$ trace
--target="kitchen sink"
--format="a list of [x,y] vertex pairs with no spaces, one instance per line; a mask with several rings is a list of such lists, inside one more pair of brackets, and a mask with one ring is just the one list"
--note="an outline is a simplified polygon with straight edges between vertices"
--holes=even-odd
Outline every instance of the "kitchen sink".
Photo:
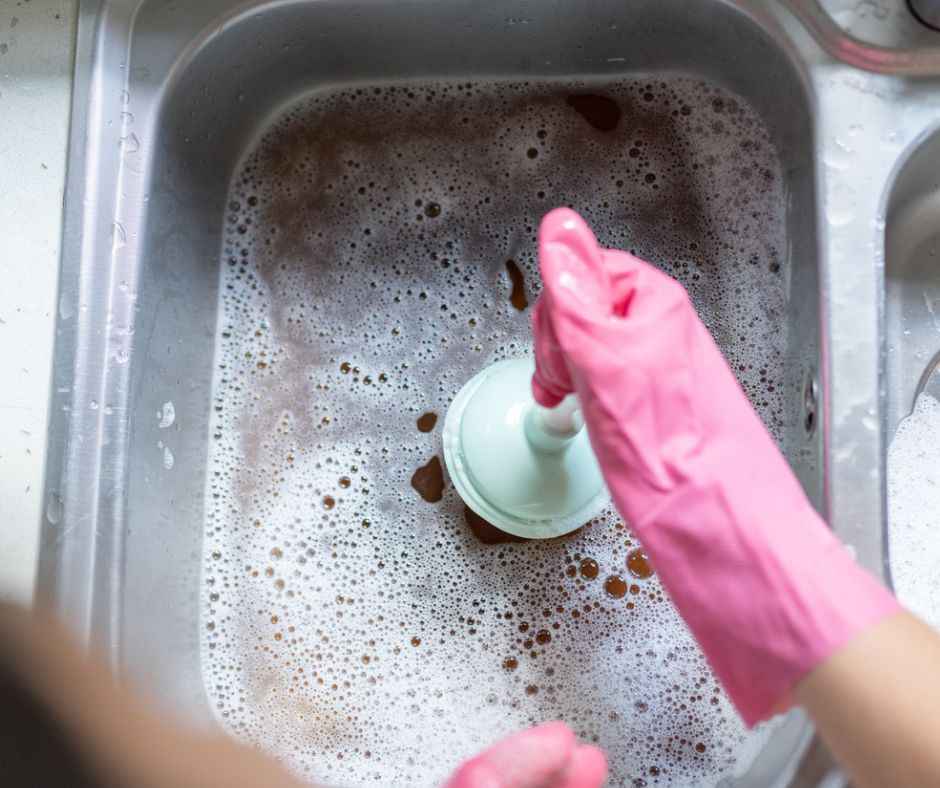
[[633,250],[681,280],[810,497],[861,563],[887,580],[884,448],[930,357],[940,295],[932,267],[940,137],[929,135],[940,104],[940,44],[897,4],[882,16],[811,2],[503,2],[354,0],[274,2],[82,1],[80,14],[38,596],[167,709],[195,724],[218,725],[277,754],[301,775],[330,784],[435,784],[463,757],[506,731],[561,717],[611,755],[612,785],[841,785],[838,770],[799,710],[746,733],[655,579],[631,558],[638,545],[612,509],[569,537],[538,543],[511,542],[466,514],[439,466],[441,417],[462,383],[488,362],[530,354],[529,307],[539,293],[533,237],[542,213],[567,204],[586,215],[605,245]]

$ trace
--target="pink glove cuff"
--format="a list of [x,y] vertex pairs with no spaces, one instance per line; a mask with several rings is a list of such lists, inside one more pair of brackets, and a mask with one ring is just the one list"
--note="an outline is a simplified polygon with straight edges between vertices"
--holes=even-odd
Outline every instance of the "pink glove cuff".
[[755,522],[768,516],[766,502],[753,499],[744,503],[725,493],[719,481],[706,494],[701,487],[680,491],[636,530],[662,582],[693,633],[714,672],[749,727],[790,707],[793,688],[813,669],[851,641],[858,634],[902,609],[893,595],[870,574],[861,568],[808,503],[794,510],[784,501],[773,503],[772,518],[782,528],[798,529],[803,536],[786,547],[791,535],[779,533],[767,543],[750,533],[725,532],[719,541],[710,537],[714,524]]

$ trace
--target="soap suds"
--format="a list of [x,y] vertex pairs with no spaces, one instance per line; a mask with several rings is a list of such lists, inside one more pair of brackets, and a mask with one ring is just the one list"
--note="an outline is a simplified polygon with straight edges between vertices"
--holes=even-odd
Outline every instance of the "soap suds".
[[888,461],[889,546],[893,583],[899,599],[913,612],[940,630],[940,488],[940,401],[925,393],[918,398],[913,413],[901,422],[889,448]]
[[207,693],[220,720],[237,736],[270,751],[307,779],[342,785],[437,785],[457,764],[503,735],[543,720],[565,719],[584,741],[597,743],[609,753],[612,785],[710,786],[747,767],[771,730],[746,731],[660,585],[634,551],[641,547],[613,510],[562,539],[534,542],[502,539],[470,517],[446,477],[434,477],[424,499],[409,481],[441,453],[440,430],[415,428],[424,413],[444,414],[462,384],[485,365],[531,354],[530,308],[539,294],[535,239],[539,218],[552,207],[570,205],[583,214],[605,246],[632,250],[681,280],[773,435],[792,429],[782,378],[788,367],[784,182],[767,130],[742,100],[706,82],[672,76],[604,84],[463,82],[355,87],[313,94],[286,110],[246,155],[231,184],[223,249],[207,494],[202,603],[202,659]]

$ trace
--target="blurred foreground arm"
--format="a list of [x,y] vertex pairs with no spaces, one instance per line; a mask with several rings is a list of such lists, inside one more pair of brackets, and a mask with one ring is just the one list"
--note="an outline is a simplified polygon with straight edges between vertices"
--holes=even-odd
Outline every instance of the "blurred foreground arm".
[[[271,759],[225,736],[192,731],[160,718],[141,699],[115,682],[103,663],[84,653],[55,619],[0,603],[0,773],[4,787],[37,786],[79,788],[196,788],[300,788],[304,785]],[[447,784],[447,788],[600,788],[607,777],[606,758],[597,748],[579,744],[573,732],[562,723],[550,723],[510,736],[464,764]]]
[[814,670],[796,688],[796,699],[810,713],[827,744],[849,773],[858,788],[940,786],[940,636],[926,624],[908,612],[887,619],[857,637]]
[[[141,699],[116,683],[102,663],[82,651],[56,620],[44,615],[0,604],[0,675],[5,693],[0,711],[0,735],[5,786],[72,786],[159,788],[202,786],[206,788],[248,787],[299,788],[303,785],[270,759],[221,735],[198,734],[159,718]],[[43,771],[44,779],[37,779],[36,769]],[[15,696],[17,704],[8,703]]]

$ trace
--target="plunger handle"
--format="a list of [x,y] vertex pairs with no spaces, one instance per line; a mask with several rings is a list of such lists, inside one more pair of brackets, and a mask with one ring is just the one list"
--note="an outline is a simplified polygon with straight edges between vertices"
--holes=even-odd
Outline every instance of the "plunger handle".
[[556,452],[563,450],[583,428],[583,420],[578,400],[574,394],[570,394],[555,408],[545,408],[535,403],[532,404],[525,416],[525,434],[531,445],[539,451]]

